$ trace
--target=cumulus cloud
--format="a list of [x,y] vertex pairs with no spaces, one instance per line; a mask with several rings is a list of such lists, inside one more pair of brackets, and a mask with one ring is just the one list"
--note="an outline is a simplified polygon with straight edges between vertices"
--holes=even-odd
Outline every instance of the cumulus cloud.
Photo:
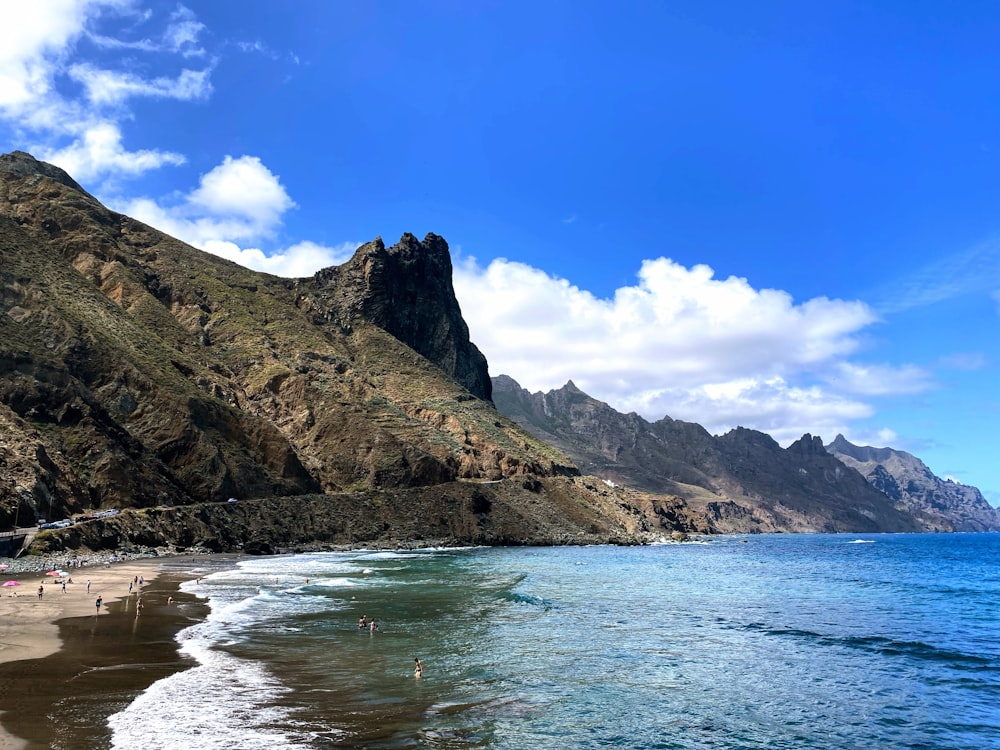
[[222,163],[200,177],[199,186],[172,203],[163,204],[146,197],[124,201],[119,210],[195,246],[252,269],[287,277],[305,277],[324,267],[341,264],[350,258],[359,243],[342,243],[332,247],[309,241],[302,241],[268,253],[258,247],[244,247],[240,243],[254,242],[274,237],[282,223],[284,214],[296,206],[279,180],[257,157],[245,155],[238,157],[226,156]]
[[110,122],[98,122],[93,124],[79,137],[63,148],[51,149],[43,145],[38,145],[33,150],[40,159],[60,166],[79,181],[87,181],[109,172],[119,175],[136,175],[166,165],[179,165],[185,162],[184,156],[177,153],[152,149],[148,150],[129,151],[123,147],[121,133],[117,125]]
[[849,359],[860,351],[865,330],[879,318],[864,302],[816,298],[798,304],[785,291],[753,288],[743,277],[717,279],[709,266],[685,267],[666,258],[644,261],[635,284],[618,289],[611,299],[603,299],[525,264],[498,259],[483,268],[471,257],[455,264],[455,289],[474,341],[487,357],[493,374],[509,374],[530,391],[547,391],[573,380],[582,390],[624,412],[634,411],[651,421],[665,416],[699,422],[715,433],[741,425],[767,431],[780,441],[789,441],[806,432],[833,436],[852,421],[870,417],[875,409],[864,398],[890,392],[918,392],[932,386],[929,374],[916,366],[859,365]]
[[199,187],[189,196],[188,202],[194,207],[212,215],[235,218],[246,223],[250,237],[265,234],[279,222],[283,214],[295,205],[276,176],[263,164],[259,158],[245,155],[235,159],[227,155],[222,164],[202,176]]
[[285,212],[295,206],[279,179],[257,157],[245,155],[235,158],[227,155],[222,163],[200,177],[199,186],[173,205],[162,205],[149,198],[129,200],[124,207],[124,212],[198,247],[204,247],[210,242],[254,241],[272,236],[280,225]]

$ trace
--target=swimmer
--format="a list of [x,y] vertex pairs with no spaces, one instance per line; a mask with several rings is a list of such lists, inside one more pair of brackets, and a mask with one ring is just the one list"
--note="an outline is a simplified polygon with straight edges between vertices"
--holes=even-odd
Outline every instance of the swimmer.
[[359,619],[358,626],[359,630],[364,630],[367,626],[368,622],[367,621],[367,617],[364,615]]
[[418,658],[414,658],[415,665],[414,670],[414,677],[418,678],[422,677],[423,668],[422,663]]

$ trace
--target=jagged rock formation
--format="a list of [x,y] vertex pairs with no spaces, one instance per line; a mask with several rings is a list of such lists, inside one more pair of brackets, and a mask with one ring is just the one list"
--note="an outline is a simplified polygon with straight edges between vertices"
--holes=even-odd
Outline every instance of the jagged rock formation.
[[319,271],[311,282],[303,282],[300,304],[326,318],[334,317],[347,321],[361,317],[375,324],[435,363],[451,375],[471,393],[484,400],[491,400],[491,383],[485,358],[469,339],[469,332],[454,294],[450,253],[446,241],[437,235],[428,234],[422,242],[407,232],[396,245],[387,249],[380,237],[360,247],[348,263]]
[[873,486],[886,495],[898,506],[919,517],[928,519],[927,523],[949,524],[957,531],[1000,531],[1000,510],[991,507],[977,488],[939,478],[919,459],[909,453],[889,448],[878,448],[854,445],[839,434],[825,449],[844,463],[860,472]]
[[[174,527],[163,518],[201,518],[205,529],[223,539],[215,506],[230,497],[260,500],[239,508],[261,532],[276,534],[281,522],[295,526],[285,541],[357,537],[325,528],[328,517],[343,517],[368,540],[462,528],[462,540],[636,540],[665,517],[654,514],[651,527],[625,494],[582,479],[570,461],[502,416],[492,407],[485,360],[470,341],[451,287],[451,265],[445,242],[432,234],[421,243],[409,235],[389,249],[378,240],[361,247],[350,262],[307,279],[290,280],[257,273],[195,249],[127,216],[106,209],[61,170],[17,152],[0,157],[0,529],[107,507],[155,509],[163,529]],[[431,487],[439,497],[468,498],[465,482],[477,483],[473,511],[451,512],[445,502],[432,518],[369,522],[394,517],[397,497]],[[105,538],[79,530],[81,544],[116,544],[136,529],[117,519],[118,531]],[[295,513],[295,498],[326,496],[324,512]],[[230,537],[243,543],[255,535],[250,527]]]
[[531,394],[506,375],[494,379],[493,397],[498,409],[541,439],[551,443],[573,459],[583,472],[659,495],[683,498],[692,516],[703,519],[694,523],[715,532],[794,531],[888,531],[951,530],[951,524],[944,519],[919,516],[898,508],[886,496],[869,485],[860,474],[827,452],[820,438],[807,435],[784,450],[767,434],[740,427],[716,438],[699,425],[666,418],[650,423],[635,414],[623,415],[579,390],[572,382],[555,391]]

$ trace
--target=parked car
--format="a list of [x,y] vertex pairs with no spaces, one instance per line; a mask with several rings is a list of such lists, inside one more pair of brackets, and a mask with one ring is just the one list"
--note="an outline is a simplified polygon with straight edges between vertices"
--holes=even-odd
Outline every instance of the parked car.
[[40,529],[54,529],[65,528],[69,526],[73,525],[73,520],[68,518],[60,521],[52,522],[48,523],[40,524]]

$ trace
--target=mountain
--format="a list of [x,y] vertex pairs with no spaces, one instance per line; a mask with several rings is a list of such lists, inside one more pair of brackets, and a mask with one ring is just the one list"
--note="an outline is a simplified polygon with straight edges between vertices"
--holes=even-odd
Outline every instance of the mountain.
[[254,272],[186,245],[134,219],[106,209],[67,174],[22,152],[0,156],[0,529],[114,508],[123,512],[37,536],[35,548],[108,547],[131,543],[236,549],[319,542],[346,543],[442,539],[452,543],[557,543],[573,541],[638,541],[667,528],[664,513],[643,514],[644,498],[584,477],[570,460],[498,413],[493,404],[486,360],[471,341],[452,288],[448,243],[432,233],[422,240],[408,234],[389,248],[379,238],[360,247],[349,262],[306,278],[287,279]]
[[1000,531],[1000,510],[991,507],[977,488],[942,479],[934,475],[922,461],[909,453],[889,448],[877,448],[854,445],[839,435],[825,448],[844,463],[860,472],[871,484],[889,497],[900,507],[915,515],[929,519],[938,519],[941,524],[951,524],[956,531]]
[[[650,493],[681,498],[697,521],[713,532],[797,531],[851,532],[946,531],[969,527],[964,518],[987,518],[987,514],[952,483],[950,495],[937,488],[933,496],[939,507],[931,509],[931,502],[900,501],[866,479],[856,466],[823,446],[821,439],[807,434],[784,450],[767,434],[740,427],[716,438],[699,425],[667,418],[651,423],[633,413],[624,415],[587,395],[570,382],[561,389],[531,394],[506,375],[493,378],[493,398],[499,411],[573,459],[582,471]],[[962,509],[966,506],[979,508],[980,516]]]

